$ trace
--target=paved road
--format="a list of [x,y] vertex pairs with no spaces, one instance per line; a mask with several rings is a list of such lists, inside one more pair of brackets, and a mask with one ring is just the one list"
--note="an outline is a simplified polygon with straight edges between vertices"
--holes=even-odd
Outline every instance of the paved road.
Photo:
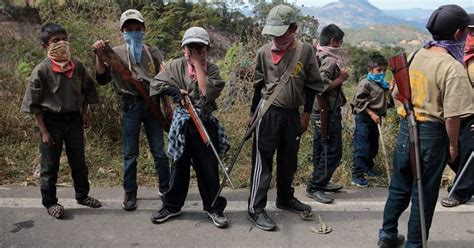
[[[100,209],[88,209],[75,203],[73,189],[68,187],[57,188],[60,201],[66,208],[66,219],[56,220],[49,216],[41,205],[38,187],[20,187],[0,186],[0,247],[160,247],[337,247],[375,247],[378,230],[381,224],[382,212],[387,191],[385,188],[353,189],[334,194],[336,200],[335,204],[327,205],[316,203],[303,196],[303,189],[297,189],[297,197],[313,206],[315,217],[313,221],[302,221],[296,214],[275,209],[275,192],[270,191],[268,207],[269,213],[279,225],[275,232],[266,232],[253,227],[246,218],[247,190],[223,191],[229,202],[226,213],[232,225],[226,229],[216,229],[203,213],[199,195],[196,189],[191,189],[182,215],[161,225],[153,225],[149,220],[151,213],[161,205],[155,190],[139,188],[139,208],[133,212],[126,212],[120,209],[122,190],[117,188],[103,189],[93,189],[91,195],[101,199],[104,206]],[[474,247],[474,202],[452,209],[448,209],[438,206],[430,236],[429,247]],[[311,228],[318,228],[318,215],[334,230],[329,234],[324,235],[313,233]],[[400,232],[405,234],[408,213],[401,216]],[[439,192],[443,197],[446,192]]]

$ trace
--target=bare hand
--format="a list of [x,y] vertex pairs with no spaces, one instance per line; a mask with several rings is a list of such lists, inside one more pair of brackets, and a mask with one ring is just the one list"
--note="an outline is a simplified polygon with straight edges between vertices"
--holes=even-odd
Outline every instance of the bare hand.
[[450,157],[449,162],[454,162],[456,159],[458,155],[458,148],[450,145],[449,148],[449,153]]
[[86,129],[90,127],[89,117],[87,113],[83,113],[82,117],[83,123],[83,128]]
[[110,41],[108,40],[97,40],[92,46],[94,49],[99,50],[104,48],[108,45]]
[[55,144],[55,143],[52,137],[49,132],[43,132],[45,133],[41,133],[42,143],[46,144],[48,147],[52,148]]
[[381,120],[380,116],[374,113],[370,113],[370,116],[373,121],[378,124],[382,123],[381,122]]
[[346,81],[349,77],[349,75],[348,70],[340,70],[339,76],[338,76],[342,81]]
[[300,119],[301,127],[301,134],[302,134],[307,131],[309,123],[310,115],[310,114],[305,112],[301,115]]

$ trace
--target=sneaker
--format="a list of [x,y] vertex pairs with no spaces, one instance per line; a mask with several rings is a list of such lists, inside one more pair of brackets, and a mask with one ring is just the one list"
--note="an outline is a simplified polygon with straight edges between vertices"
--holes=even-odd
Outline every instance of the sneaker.
[[226,217],[223,213],[213,213],[207,212],[207,216],[211,219],[214,225],[219,228],[224,228],[228,226],[228,221]]
[[151,220],[154,224],[160,224],[164,222],[170,218],[177,216],[181,214],[181,211],[173,211],[164,207],[159,210],[155,211],[152,215]]
[[377,246],[381,248],[391,248],[398,247],[402,245],[403,245],[405,238],[403,235],[399,234],[398,234],[396,239],[392,240],[385,238],[379,238],[378,243],[377,241]]
[[267,214],[265,210],[261,211],[263,212],[257,213],[252,213],[248,212],[248,217],[250,221],[256,225],[256,227],[257,227],[263,230],[268,231],[274,230],[276,228],[276,224]]
[[311,207],[308,205],[301,202],[297,199],[293,197],[292,199],[286,202],[280,201],[277,197],[276,203],[276,207],[283,210],[289,210],[296,213],[309,212],[311,211]]
[[133,192],[125,192],[124,196],[124,200],[122,204],[122,208],[127,211],[132,211],[136,209],[137,207],[137,192],[135,191]]
[[367,179],[364,178],[366,177],[360,176],[358,177],[353,177],[352,180],[351,184],[358,187],[363,188],[367,188],[369,185],[369,183]]
[[99,208],[103,205],[98,200],[89,196],[86,197],[86,198],[79,200],[77,200],[77,202],[78,204],[86,206],[92,208]]
[[383,173],[375,171],[376,170],[368,170],[367,172],[367,176],[369,177],[376,178],[380,177],[384,174]]

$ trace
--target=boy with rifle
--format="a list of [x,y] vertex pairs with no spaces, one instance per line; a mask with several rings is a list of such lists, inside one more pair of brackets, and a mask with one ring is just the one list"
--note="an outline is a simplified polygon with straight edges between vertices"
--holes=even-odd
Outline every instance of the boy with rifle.
[[88,171],[85,159],[84,136],[84,128],[89,127],[88,104],[98,103],[99,101],[94,82],[89,75],[81,62],[70,56],[70,50],[67,31],[61,26],[54,23],[48,23],[41,27],[40,37],[42,42],[42,46],[47,52],[47,57],[39,64],[32,71],[24,97],[21,109],[24,112],[35,114],[36,121],[40,130],[41,140],[40,148],[41,158],[41,166],[40,175],[42,203],[47,210],[48,214],[58,219],[62,219],[64,215],[64,207],[58,203],[56,195],[56,186],[62,150],[64,143],[73,181],[77,203],[93,208],[101,208],[101,203],[88,195],[90,187],[88,179]]
[[[251,110],[251,117],[255,111],[260,111],[257,118],[252,153],[252,173],[248,211],[248,217],[258,228],[268,231],[275,229],[277,224],[266,214],[267,192],[271,183],[273,155],[277,152],[277,193],[276,206],[281,209],[302,213],[311,211],[311,206],[302,203],[294,197],[293,178],[297,168],[297,156],[300,138],[307,128],[310,114],[316,91],[323,92],[318,87],[322,84],[317,62],[311,45],[297,40],[295,33],[297,29],[295,10],[288,5],[278,5],[269,12],[262,34],[271,36],[273,40],[260,48],[257,54],[254,78],[254,95]],[[304,105],[304,112],[300,118],[299,109],[300,105]],[[258,104],[262,100],[263,104]]]
[[[159,184],[159,195],[167,191],[169,187],[169,167],[168,158],[164,151],[163,127],[158,120],[153,114],[144,97],[139,94],[139,90],[132,85],[121,73],[105,63],[101,57],[97,56],[96,59],[97,80],[99,84],[104,85],[113,79],[115,87],[122,99],[122,127],[124,162],[124,172],[123,187],[125,192],[122,207],[124,210],[131,211],[137,209],[137,160],[139,153],[139,140],[141,125],[143,122],[151,153],[153,156],[156,174]],[[130,71],[133,78],[140,81],[146,93],[147,97],[149,94],[149,83],[153,77],[159,72],[163,57],[162,53],[155,47],[144,44],[145,26],[144,18],[140,12],[133,9],[129,9],[122,13],[120,20],[120,28],[125,44],[114,47],[113,50]],[[108,41],[99,40],[94,43],[93,47],[97,50],[104,49],[108,46]]]
[[313,144],[313,171],[312,176],[308,183],[306,191],[306,195],[319,202],[328,204],[333,202],[334,199],[326,195],[325,192],[336,192],[343,188],[342,186],[331,183],[330,179],[339,165],[342,157],[342,120],[341,109],[347,101],[342,88],[343,82],[347,80],[349,75],[344,67],[346,58],[342,57],[342,47],[344,33],[337,25],[331,24],[321,29],[320,41],[316,53],[322,79],[324,90],[322,96],[317,96],[317,99],[314,103],[311,117],[314,123]]
[[[410,128],[412,134],[419,133],[418,137],[409,134],[409,122],[405,119],[401,120],[393,161],[393,174],[389,188],[389,193],[384,210],[382,227],[379,232],[378,247],[395,247],[401,245],[404,240],[404,236],[398,233],[398,219],[412,201],[407,236],[406,247],[417,247],[426,246],[426,239],[431,225],[440,185],[442,174],[447,161],[456,159],[458,152],[458,139],[460,116],[474,112],[472,106],[471,87],[462,64],[463,56],[463,48],[462,44],[466,37],[469,18],[465,10],[456,5],[444,5],[435,10],[432,14],[426,26],[434,39],[425,43],[424,47],[408,56],[409,76],[410,82],[397,82],[399,95],[396,99],[403,99],[405,108],[414,109],[415,129]],[[417,165],[418,184],[413,182],[415,174],[411,168]],[[403,117],[407,114],[402,107],[397,110]],[[404,95],[411,91],[411,98]],[[410,159],[410,155],[414,155],[415,159]],[[425,200],[420,202],[420,196]],[[425,206],[420,209],[420,203]],[[414,126],[410,121],[410,127]],[[410,103],[414,108],[409,107]],[[418,147],[413,146],[418,143]]]
[[[461,116],[459,139],[459,156],[454,162],[449,164],[451,168],[456,174],[455,181],[459,183],[450,190],[448,197],[442,198],[441,205],[445,207],[454,207],[469,201],[474,193],[474,158],[471,159],[470,163],[467,163],[469,160],[474,149],[474,116],[474,115]],[[474,100],[474,14],[470,14],[470,22],[468,28],[468,35],[465,46],[464,65],[466,69],[471,86],[471,94]],[[464,174],[461,174],[464,169]]]
[[191,163],[196,174],[199,190],[203,203],[203,208],[216,227],[221,228],[228,226],[227,218],[223,213],[227,203],[226,199],[219,196],[214,205],[211,204],[219,189],[219,177],[218,164],[220,160],[217,154],[213,150],[209,140],[203,140],[204,136],[210,137],[212,143],[222,155],[230,148],[223,128],[212,114],[217,108],[216,101],[224,87],[225,83],[220,77],[219,68],[214,64],[208,62],[208,56],[210,49],[210,39],[206,30],[200,27],[190,27],[184,34],[182,42],[184,57],[172,60],[151,82],[151,96],[167,95],[172,97],[174,102],[178,104],[174,112],[172,124],[170,129],[168,151],[173,161],[170,188],[162,197],[163,206],[152,214],[151,221],[156,224],[160,224],[173,217],[180,215],[189,187]]
[[370,55],[367,65],[368,75],[359,82],[355,93],[351,102],[351,106],[352,110],[355,115],[355,121],[356,125],[354,135],[354,147],[352,177],[352,185],[363,188],[369,186],[369,183],[365,176],[372,177],[379,175],[374,170],[374,159],[378,152],[379,142],[379,132],[378,127],[381,123],[383,118],[386,114],[388,105],[393,102],[391,95],[391,90],[393,90],[393,84],[388,83],[385,79],[385,73],[389,62],[381,55]]

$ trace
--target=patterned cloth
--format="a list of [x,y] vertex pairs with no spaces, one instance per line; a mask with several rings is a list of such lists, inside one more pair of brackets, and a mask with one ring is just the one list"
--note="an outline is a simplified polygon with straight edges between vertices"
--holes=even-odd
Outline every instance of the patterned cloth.
[[[174,162],[181,157],[184,152],[185,146],[185,129],[184,131],[185,124],[190,118],[190,116],[186,109],[181,107],[177,107],[174,112],[172,121],[168,137],[169,142],[168,147],[168,153]],[[218,145],[216,148],[217,152],[221,155],[226,153],[229,150],[230,146],[227,136],[223,127],[219,122],[217,118],[210,114],[206,116],[205,121],[212,123],[218,127]],[[200,109],[196,108],[199,115]]]

